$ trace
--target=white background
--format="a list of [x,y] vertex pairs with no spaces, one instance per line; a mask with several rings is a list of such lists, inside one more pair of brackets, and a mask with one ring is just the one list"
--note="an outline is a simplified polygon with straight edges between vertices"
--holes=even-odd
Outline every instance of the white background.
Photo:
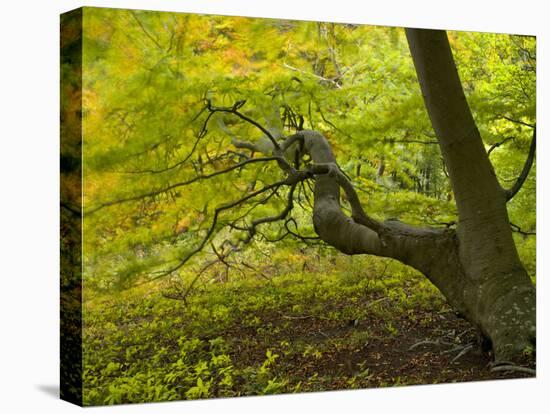
[[138,413],[205,412],[231,413],[238,412],[305,412],[371,411],[419,413],[549,412],[548,332],[543,323],[548,323],[548,275],[543,272],[549,269],[544,247],[548,245],[548,209],[548,163],[539,161],[549,155],[546,140],[549,90],[549,22],[543,1],[474,1],[366,0],[310,1],[180,0],[122,0],[77,2],[66,0],[21,1],[14,0],[1,3],[0,20],[0,232],[0,413],[59,413],[74,412],[80,409],[58,399],[58,261],[58,227],[59,75],[58,26],[60,13],[83,5],[180,11],[393,25],[536,34],[538,38],[538,246],[538,379],[356,391],[125,406],[88,409],[97,412]]

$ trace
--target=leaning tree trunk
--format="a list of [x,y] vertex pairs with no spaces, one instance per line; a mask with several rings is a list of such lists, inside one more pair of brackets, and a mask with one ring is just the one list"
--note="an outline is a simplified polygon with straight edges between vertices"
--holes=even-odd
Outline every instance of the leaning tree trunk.
[[458,211],[457,244],[460,269],[455,278],[460,279],[462,302],[467,318],[474,324],[491,340],[497,360],[518,358],[525,347],[535,342],[535,290],[517,254],[506,209],[506,193],[499,184],[466,100],[453,58],[446,33],[442,31],[419,29],[407,29],[406,33],[426,107],[439,142],[452,185]]

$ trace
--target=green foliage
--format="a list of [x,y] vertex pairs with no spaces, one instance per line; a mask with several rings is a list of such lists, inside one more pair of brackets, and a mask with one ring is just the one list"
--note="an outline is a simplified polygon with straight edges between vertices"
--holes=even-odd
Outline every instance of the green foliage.
[[[314,240],[310,182],[296,189],[290,230],[307,238],[306,242],[286,235],[280,222],[261,225],[261,234],[228,260],[218,260],[220,251],[247,236],[237,228],[284,210],[288,194],[284,189],[264,200],[254,199],[220,212],[209,241],[198,255],[166,277],[158,277],[195,251],[211,227],[217,208],[284,177],[275,163],[251,164],[221,175],[183,185],[198,176],[207,176],[241,162],[243,156],[231,145],[232,139],[261,140],[263,133],[250,124],[228,114],[210,116],[204,105],[207,98],[217,107],[247,101],[240,110],[278,136],[293,134],[299,125],[322,132],[329,139],[341,168],[351,179],[367,212],[378,219],[396,219],[413,224],[453,228],[457,220],[452,190],[422,99],[403,30],[396,28],[171,13],[85,8],[84,17],[83,62],[83,188],[85,216],[83,224],[85,404],[100,404],[222,397],[413,383],[421,379],[379,377],[363,360],[342,362],[341,355],[356,355],[370,342],[388,338],[401,339],[408,322],[426,329],[435,319],[424,314],[445,309],[444,300],[431,284],[414,271],[389,259],[345,257]],[[527,37],[481,33],[448,33],[467,97],[502,187],[509,188],[521,171],[535,124],[535,39]],[[515,230],[517,249],[531,277],[535,280],[535,235],[535,197],[535,165],[521,190],[507,206]],[[343,209],[350,211],[347,201],[342,198]]]
[[[251,278],[236,279],[222,284],[207,283],[187,298],[186,302],[165,298],[162,289],[138,288],[120,293],[115,297],[105,294],[84,304],[84,384],[85,404],[90,405],[220,397],[297,392],[339,388],[344,381],[351,388],[375,385],[368,368],[360,361],[349,373],[336,368],[329,374],[316,372],[316,366],[332,359],[340,353],[357,352],[373,341],[400,334],[395,325],[395,318],[417,321],[423,311],[438,310],[444,307],[443,298],[422,276],[412,271],[403,272],[397,263],[386,259],[366,258],[336,258],[326,257],[320,259],[314,273],[283,273],[266,283],[263,279]],[[315,249],[304,254],[304,258],[316,255]]]

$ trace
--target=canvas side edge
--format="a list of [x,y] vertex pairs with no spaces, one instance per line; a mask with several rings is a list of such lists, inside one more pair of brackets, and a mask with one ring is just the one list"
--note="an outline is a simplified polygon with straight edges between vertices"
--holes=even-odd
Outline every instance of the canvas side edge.
[[82,35],[83,9],[79,8],[60,15],[60,398],[82,407],[82,252]]

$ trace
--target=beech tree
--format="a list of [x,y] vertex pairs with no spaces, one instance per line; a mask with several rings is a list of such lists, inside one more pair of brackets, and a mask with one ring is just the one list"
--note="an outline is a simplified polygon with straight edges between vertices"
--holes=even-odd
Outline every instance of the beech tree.
[[[141,241],[132,243],[131,265],[117,275],[147,274],[147,282],[175,274],[206,249],[211,248],[217,262],[243,250],[257,235],[274,242],[290,236],[305,243],[318,239],[347,255],[373,255],[395,259],[422,272],[441,292],[447,301],[490,341],[496,361],[516,361],[535,343],[535,288],[518,255],[506,206],[526,182],[535,154],[536,126],[526,124],[534,133],[522,172],[510,188],[502,189],[467,102],[445,31],[407,28],[406,33],[426,109],[436,136],[426,133],[430,139],[385,137],[385,141],[439,145],[443,165],[431,177],[448,175],[452,193],[447,197],[455,203],[457,221],[442,227],[421,226],[396,219],[380,220],[359,194],[357,182],[350,178],[350,167],[337,160],[329,129],[348,137],[347,144],[357,145],[355,138],[362,131],[346,131],[346,120],[336,126],[323,111],[316,91],[320,86],[336,92],[344,86],[346,69],[339,63],[331,26],[318,26],[326,49],[314,57],[302,51],[301,58],[312,62],[313,71],[307,71],[283,60],[278,68],[285,71],[285,87],[280,79],[271,87],[227,104],[247,86],[229,76],[203,89],[192,83],[194,107],[199,100],[202,109],[192,114],[190,101],[180,102],[179,81],[187,76],[170,54],[179,52],[186,41],[181,27],[164,39],[151,35],[137,14],[130,14],[158,56],[139,77],[147,86],[140,90],[148,104],[136,103],[133,112],[123,110],[136,96],[115,94],[109,118],[117,125],[113,133],[122,133],[123,151],[116,144],[107,153],[94,153],[88,169],[93,197],[84,203],[85,225],[97,228],[109,228],[109,218],[97,213],[118,206],[142,203],[132,213],[121,211],[119,220],[127,230],[138,222],[148,229],[155,227],[158,214],[170,217],[170,227],[165,236],[152,237],[148,230],[140,236],[157,246],[155,252]],[[353,166],[358,177],[363,163],[377,170],[381,178],[390,165],[395,183],[404,172],[395,167],[390,152],[373,161],[370,150],[364,148]],[[216,178],[248,173],[242,183],[227,179],[236,197],[213,207],[210,202],[222,187],[216,187]],[[338,98],[339,114],[354,106],[366,111],[379,94],[360,96],[365,90],[353,89],[354,97]],[[292,215],[297,203],[307,202],[309,184],[313,195],[311,209],[301,207],[313,223],[314,235],[302,226],[303,221]],[[132,177],[134,185],[127,191],[122,177],[108,181],[93,176],[96,171],[116,168],[114,173]],[[402,115],[384,120],[398,132],[409,121]],[[207,182],[195,199],[182,194],[189,186]],[[244,59],[236,51],[227,57],[239,71]],[[278,224],[277,237],[267,238],[261,229]],[[197,42],[193,50],[198,60],[205,55],[205,45]],[[279,208],[275,214],[263,214],[261,207],[271,203]],[[137,126],[146,132],[140,141],[131,139]],[[88,94],[87,108],[95,108],[95,94]],[[185,146],[173,138],[185,130]],[[151,121],[173,128],[160,132]],[[104,238],[115,237],[110,229],[98,233]],[[368,71],[358,70],[354,76],[368,76]],[[224,240],[216,245],[213,241],[217,235]],[[364,116],[367,125],[377,122]],[[165,64],[162,76],[155,74]],[[239,40],[226,33],[231,42]],[[174,205],[158,207],[159,202]],[[308,103],[293,104],[306,98]],[[98,41],[92,48],[103,47]],[[162,89],[157,100],[152,97]]]

